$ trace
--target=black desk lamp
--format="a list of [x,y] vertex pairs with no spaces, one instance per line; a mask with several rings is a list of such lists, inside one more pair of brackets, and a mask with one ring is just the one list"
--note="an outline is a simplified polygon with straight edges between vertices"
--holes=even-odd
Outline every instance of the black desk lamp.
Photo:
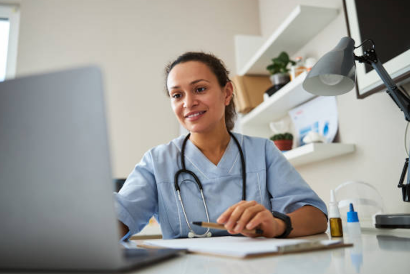
[[[381,63],[376,54],[373,40],[367,40],[358,47],[354,47],[354,40],[349,37],[343,37],[334,49],[323,56],[310,71],[303,84],[303,88],[307,91],[315,95],[334,96],[343,94],[353,89],[355,84],[355,60],[371,65],[378,74],[387,88],[387,92],[404,114],[406,120],[410,123],[410,98],[397,87]],[[410,214],[382,214],[376,216],[376,228],[410,228]],[[410,202],[410,171],[408,168],[408,163],[409,159],[407,158],[404,165],[398,186],[402,189],[403,201]],[[356,56],[353,51],[367,42],[371,42],[372,46],[369,50],[364,51],[363,56]],[[407,184],[403,184],[406,173],[407,171]]]

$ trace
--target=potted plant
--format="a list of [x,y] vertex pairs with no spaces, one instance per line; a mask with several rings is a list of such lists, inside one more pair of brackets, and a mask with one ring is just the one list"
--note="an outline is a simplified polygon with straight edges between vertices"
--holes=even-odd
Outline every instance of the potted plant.
[[281,133],[273,135],[270,139],[273,141],[279,150],[284,151],[291,150],[292,148],[293,140],[293,136],[291,133],[285,132],[287,133]]
[[287,68],[289,64],[294,65],[296,64],[296,62],[292,60],[290,60],[289,55],[285,52],[284,51],[280,53],[278,57],[271,59],[272,63],[265,68],[269,71],[271,75],[270,79],[273,85],[273,86],[266,91],[270,97],[273,94],[285,85],[290,81],[289,69]]

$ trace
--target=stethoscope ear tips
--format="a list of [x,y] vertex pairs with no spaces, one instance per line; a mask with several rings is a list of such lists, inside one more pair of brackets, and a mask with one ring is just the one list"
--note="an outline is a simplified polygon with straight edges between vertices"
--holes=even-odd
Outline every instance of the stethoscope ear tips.
[[188,238],[194,238],[195,236],[193,232],[189,232],[188,234]]

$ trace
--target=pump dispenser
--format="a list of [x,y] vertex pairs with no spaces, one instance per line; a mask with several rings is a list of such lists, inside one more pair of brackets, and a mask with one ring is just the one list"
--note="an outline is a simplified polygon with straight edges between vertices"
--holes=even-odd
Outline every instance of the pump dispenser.
[[339,211],[338,204],[336,201],[334,191],[332,189],[330,193],[331,197],[329,205],[329,221],[331,236],[334,237],[343,237],[343,234],[342,221],[340,217],[340,213]]

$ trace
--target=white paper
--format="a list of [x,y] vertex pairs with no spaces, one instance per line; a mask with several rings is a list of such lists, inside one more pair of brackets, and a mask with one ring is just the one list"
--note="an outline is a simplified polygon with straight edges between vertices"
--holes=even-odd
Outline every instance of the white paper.
[[305,136],[311,131],[316,132],[324,136],[328,144],[334,141],[338,128],[338,116],[336,100],[335,96],[320,96],[312,100],[289,111],[289,115],[295,128],[296,137],[295,140],[299,146],[304,145],[303,138]]
[[[186,249],[192,252],[205,253],[239,257],[243,258],[249,255],[279,252],[278,251],[279,247],[287,246],[306,243],[311,243],[312,241],[301,239],[282,239],[254,238],[244,237],[227,236],[223,237],[194,238],[163,240],[148,240],[144,241],[144,245],[148,245],[160,247],[179,249]],[[323,245],[329,245],[339,243],[341,241],[332,241],[327,240],[319,242]]]

